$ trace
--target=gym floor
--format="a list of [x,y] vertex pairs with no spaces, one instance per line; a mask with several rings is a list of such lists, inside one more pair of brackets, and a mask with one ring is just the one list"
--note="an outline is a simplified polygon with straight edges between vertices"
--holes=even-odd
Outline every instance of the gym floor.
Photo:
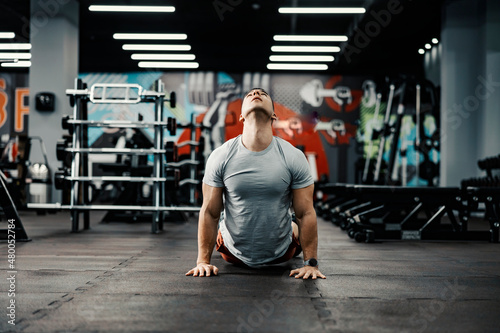
[[[186,223],[178,224],[167,223],[162,234],[150,234],[150,223],[99,223],[103,213],[91,213],[91,230],[70,234],[70,221],[68,212],[39,216],[32,212],[20,212],[21,219],[32,242],[16,243],[16,260],[15,303],[16,326],[11,326],[5,313],[0,318],[0,332],[337,332],[498,332],[500,325],[500,245],[483,242],[417,242],[385,241],[372,244],[356,243],[330,223],[319,220],[319,254],[321,271],[327,275],[327,280],[298,280],[288,277],[289,269],[300,264],[302,260],[297,258],[286,264],[254,270],[240,268],[224,263],[218,254],[214,252],[213,263],[221,269],[218,277],[198,278],[183,276],[195,263],[197,252],[196,236],[197,228],[196,215]],[[8,304],[7,256],[2,255],[0,289],[1,311],[6,312]],[[0,252],[7,254],[6,242],[0,244]]]

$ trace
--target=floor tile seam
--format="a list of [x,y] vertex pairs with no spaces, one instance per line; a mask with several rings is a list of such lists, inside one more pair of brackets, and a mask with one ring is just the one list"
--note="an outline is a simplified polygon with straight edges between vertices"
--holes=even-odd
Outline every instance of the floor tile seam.
[[85,285],[77,287],[74,291],[67,293],[59,298],[51,301],[43,308],[33,311],[29,318],[21,318],[19,321],[18,332],[22,332],[36,322],[48,316],[66,303],[70,302],[76,297],[86,292],[91,288],[101,283],[109,278],[119,271],[125,268],[154,247],[154,244],[150,244],[149,248],[143,249],[138,253],[124,260],[96,277],[92,280],[87,281]]
[[[481,269],[482,268],[470,268],[468,264],[459,260],[460,259],[449,258],[450,263],[453,263],[461,265],[463,267],[465,267],[466,271],[468,271],[472,273],[479,273],[485,275],[487,275],[500,276],[500,272],[498,273],[490,273]],[[478,263],[478,262],[474,262],[474,263]],[[479,262],[479,263],[483,263],[481,262]],[[491,262],[494,263],[496,262]]]
[[[340,296],[336,297],[332,296],[324,296],[322,293],[321,296],[310,298],[312,299],[327,302],[338,302],[351,300],[354,301],[376,301],[387,302],[418,301],[428,301],[443,300],[440,296],[432,297],[402,297],[398,298],[390,297],[380,297],[372,296],[374,297],[366,296]],[[479,302],[489,302],[500,303],[500,298],[495,299],[487,298],[463,298],[457,297],[452,299],[455,302],[472,302],[470,301]]]
[[324,273],[325,276],[330,277],[359,277],[368,278],[377,277],[400,278],[445,278],[456,277],[460,276],[462,278],[487,279],[485,278],[495,278],[499,276],[498,274],[486,273],[486,272],[479,276],[477,275],[456,275],[458,274],[439,275],[432,274],[426,275],[413,275],[407,274],[409,275],[393,274],[353,274],[331,273],[333,274]]

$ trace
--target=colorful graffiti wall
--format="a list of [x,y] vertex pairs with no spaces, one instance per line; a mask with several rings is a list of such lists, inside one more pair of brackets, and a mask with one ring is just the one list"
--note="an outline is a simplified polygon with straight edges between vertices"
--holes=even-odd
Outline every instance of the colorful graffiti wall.
[[[183,73],[142,72],[124,74],[88,73],[79,76],[89,87],[96,83],[136,83],[149,90],[157,79],[161,79],[164,84],[167,92],[175,91],[177,95],[177,106],[173,109],[165,102],[165,117],[175,117],[179,123],[198,122],[210,129],[203,132],[206,142],[206,155],[229,139],[241,134],[243,125],[239,120],[243,94],[251,88],[261,87],[270,93],[275,103],[275,112],[278,118],[273,124],[274,134],[286,140],[304,151],[309,161],[315,179],[326,179],[332,182],[360,182],[360,166],[364,155],[373,156],[367,147],[371,139],[371,130],[380,124],[380,120],[383,115],[385,104],[381,104],[378,118],[374,117],[376,97],[376,83],[371,77],[346,76],[336,75],[332,76],[252,73],[234,74],[219,72],[187,72]],[[88,113],[91,120],[117,119],[128,120],[137,120],[140,115],[146,122],[154,119],[153,106],[149,104],[125,105],[89,104]],[[113,145],[117,136],[130,136],[126,129],[109,129],[91,128],[89,134],[89,145],[96,147]],[[415,137],[415,125],[408,120],[403,127],[407,142]],[[178,132],[171,140],[179,143],[190,139],[189,128]],[[179,154],[188,154],[188,147],[179,148]],[[414,185],[420,183],[417,177],[407,185]]]

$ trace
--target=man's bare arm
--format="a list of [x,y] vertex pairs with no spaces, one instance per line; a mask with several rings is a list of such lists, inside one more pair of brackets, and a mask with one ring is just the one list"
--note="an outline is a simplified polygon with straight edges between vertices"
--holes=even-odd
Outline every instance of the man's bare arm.
[[[317,259],[318,236],[317,233],[317,218],[313,203],[314,184],[301,189],[293,190],[293,206],[297,223],[299,227],[299,238],[303,252],[304,260],[308,260],[312,258]],[[326,278],[319,270],[317,267],[305,266],[304,267],[291,271],[290,276],[295,275],[296,278],[308,279],[310,277],[315,280],[317,277]]]
[[216,241],[218,223],[222,207],[222,198],[223,188],[213,187],[203,183],[202,187],[203,195],[203,203],[199,213],[198,232],[198,251],[197,266],[186,273],[186,275],[201,276],[210,276],[212,272],[216,276],[218,273],[218,268],[215,266],[210,264],[212,254]]

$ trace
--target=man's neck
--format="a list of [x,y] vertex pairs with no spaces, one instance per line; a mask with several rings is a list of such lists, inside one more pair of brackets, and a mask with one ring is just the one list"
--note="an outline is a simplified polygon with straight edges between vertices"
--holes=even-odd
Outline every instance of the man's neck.
[[273,137],[272,125],[271,127],[269,123],[270,119],[257,119],[254,117],[248,117],[244,123],[242,137],[242,143],[248,150],[256,152],[264,150],[271,144]]

